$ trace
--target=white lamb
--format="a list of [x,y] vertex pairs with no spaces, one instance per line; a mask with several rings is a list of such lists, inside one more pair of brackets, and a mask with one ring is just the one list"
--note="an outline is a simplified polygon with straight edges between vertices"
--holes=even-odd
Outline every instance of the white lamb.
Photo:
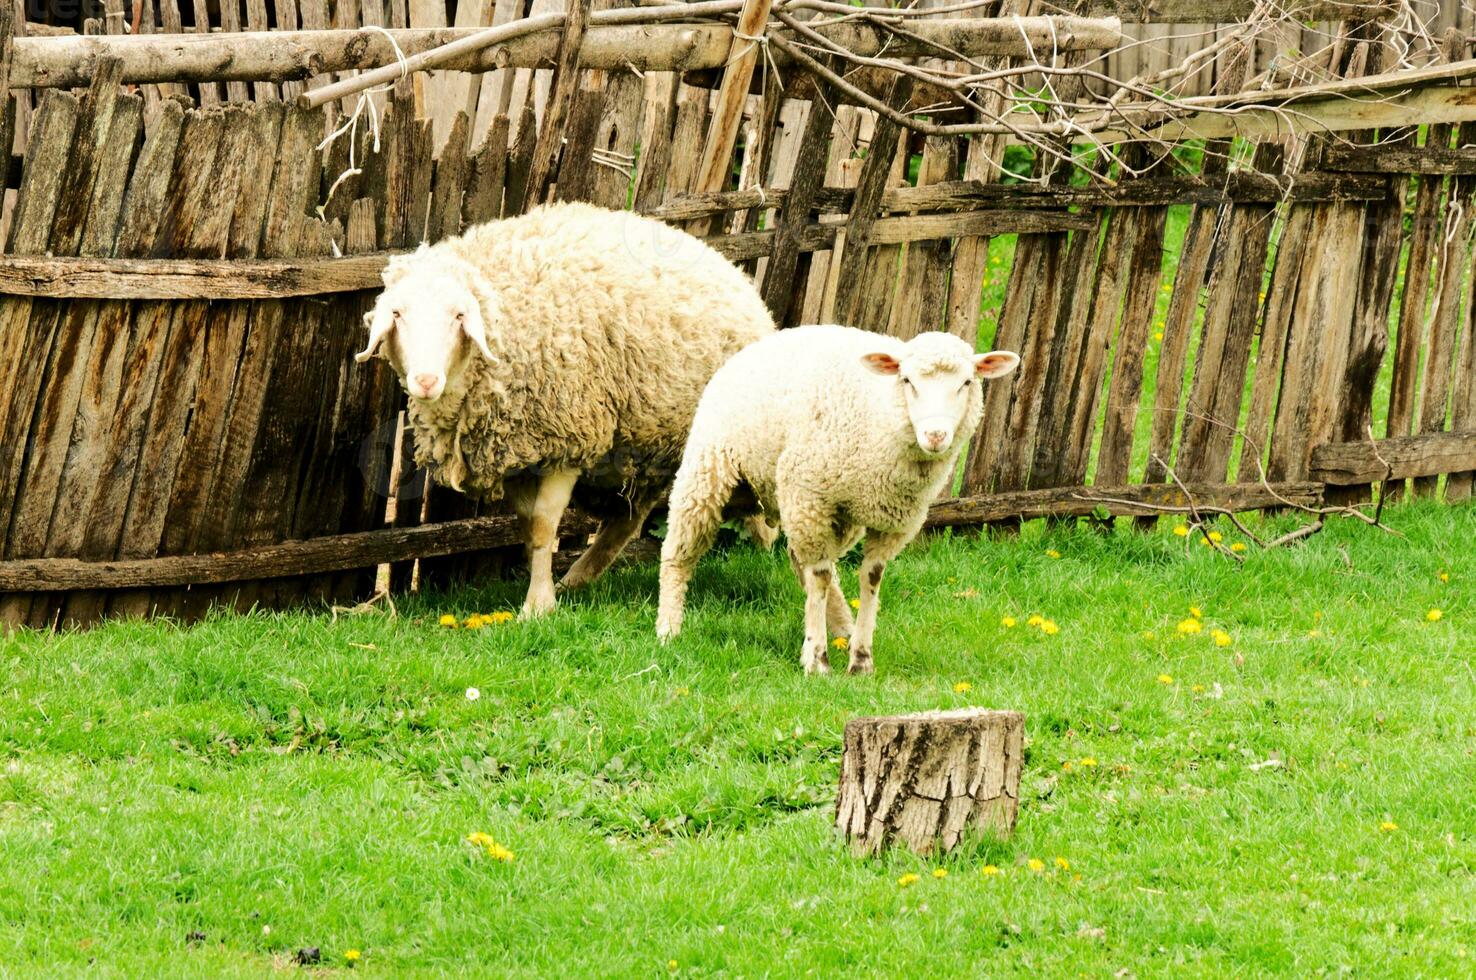
[[551,562],[560,518],[571,499],[603,520],[597,537],[561,581],[566,589],[595,580],[620,553],[670,486],[700,393],[714,371],[736,351],[773,331],[771,316],[747,276],[698,239],[652,219],[582,204],[558,204],[471,228],[464,234],[391,261],[383,272],[384,290],[366,319],[370,338],[358,361],[381,355],[394,367],[409,396],[408,417],[414,431],[417,463],[429,466],[438,482],[489,500],[506,495],[521,518],[532,570],[523,615],[539,615],[556,604]]
[[[1018,355],[1004,350],[977,355],[964,341],[945,333],[924,333],[907,342],[843,326],[811,326],[782,331],[744,349],[717,371],[703,394],[670,499],[667,536],[662,549],[657,634],[665,640],[680,631],[687,584],[696,563],[709,547],[731,498],[742,488],[787,535],[790,557],[806,591],[805,636],[800,658],[806,672],[827,672],[827,629],[850,638],[849,672],[870,673],[879,588],[885,566],[920,530],[929,506],[952,478],[957,457],[972,435],[982,415],[981,379],[1001,378],[1018,366]],[[859,612],[854,625],[835,573],[835,562],[864,536]]]

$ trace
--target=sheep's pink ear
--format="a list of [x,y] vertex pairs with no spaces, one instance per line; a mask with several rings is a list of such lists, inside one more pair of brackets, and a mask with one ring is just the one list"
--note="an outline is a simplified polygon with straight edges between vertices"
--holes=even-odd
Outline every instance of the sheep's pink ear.
[[391,311],[382,309],[377,305],[374,309],[364,315],[364,322],[369,330],[369,337],[366,347],[355,355],[356,362],[362,363],[368,360],[376,354],[382,342],[393,327],[395,321]]
[[998,378],[1010,373],[1018,366],[1020,359],[1018,355],[1009,351],[993,351],[975,356],[975,372],[978,377],[986,379]]
[[861,359],[862,364],[869,370],[875,373],[883,375],[897,375],[900,369],[900,363],[894,356],[881,352],[865,354]]

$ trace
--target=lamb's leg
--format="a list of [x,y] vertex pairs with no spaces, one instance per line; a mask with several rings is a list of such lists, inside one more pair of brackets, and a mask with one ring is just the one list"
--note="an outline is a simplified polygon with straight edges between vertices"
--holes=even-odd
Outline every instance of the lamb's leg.
[[557,545],[558,527],[579,474],[572,470],[552,470],[541,477],[529,514],[525,518],[529,525],[528,538],[530,573],[530,584],[521,617],[525,619],[540,616],[553,609],[556,602],[552,571],[552,558]]
[[835,574],[833,564],[824,562],[802,567],[802,579],[806,593],[805,616],[805,636],[801,654],[801,663],[806,673],[828,673],[826,620],[827,598],[834,584]]
[[628,517],[604,521],[591,543],[564,575],[559,584],[559,589],[568,590],[582,587],[598,579],[620,555],[628,543],[641,531],[657,500],[633,502],[633,513]]
[[879,589],[887,562],[904,547],[911,535],[867,532],[859,577],[860,601],[855,630],[851,638],[848,672],[854,674],[871,673],[873,669],[873,638],[879,606]]
[[687,585],[697,562],[711,547],[722,521],[722,512],[739,481],[738,475],[718,448],[693,450],[690,446],[673,484],[668,506],[667,534],[661,551],[660,590],[656,628],[658,636],[664,641],[678,634],[682,625]]
[[[826,596],[826,621],[828,632],[838,637],[851,637],[854,627],[850,609],[839,582],[839,577],[833,563],[829,567],[831,572],[830,583]],[[789,551],[791,566],[795,572],[802,588],[807,588],[805,575],[793,551]]]

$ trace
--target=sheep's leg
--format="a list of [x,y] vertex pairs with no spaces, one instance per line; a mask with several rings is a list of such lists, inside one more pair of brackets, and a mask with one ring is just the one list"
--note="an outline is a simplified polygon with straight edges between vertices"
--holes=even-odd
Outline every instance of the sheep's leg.
[[[854,627],[851,611],[839,582],[839,577],[833,563],[829,566],[831,574],[829,587],[826,594],[826,622],[829,633],[839,637],[851,637]],[[805,575],[794,553],[789,551],[791,566],[800,582],[802,588],[807,588]]]
[[598,579],[620,555],[628,543],[640,532],[657,500],[633,502],[633,513],[628,517],[604,521],[591,543],[565,574],[559,584],[559,590],[569,590],[582,587]]
[[869,532],[866,537],[859,577],[860,581],[859,606],[855,629],[851,639],[848,672],[854,674],[870,673],[874,670],[872,651],[874,633],[879,606],[879,590],[886,564],[904,547],[911,535]]
[[833,563],[823,562],[803,567],[801,576],[806,592],[805,615],[805,636],[801,654],[801,663],[806,673],[830,673],[830,668],[827,659],[827,640],[826,617],[828,597],[834,585],[835,574]]
[[719,450],[713,449],[694,451],[690,449],[675,479],[669,500],[667,534],[661,551],[660,590],[656,628],[658,636],[664,641],[678,634],[682,625],[687,586],[697,561],[710,549],[722,521],[722,512],[739,481],[738,475]]
[[525,619],[540,616],[552,610],[556,602],[552,570],[552,558],[557,545],[558,527],[571,495],[579,474],[572,470],[554,470],[545,474],[540,481],[529,513],[525,517],[529,524],[528,538],[530,573],[530,584],[521,615]]

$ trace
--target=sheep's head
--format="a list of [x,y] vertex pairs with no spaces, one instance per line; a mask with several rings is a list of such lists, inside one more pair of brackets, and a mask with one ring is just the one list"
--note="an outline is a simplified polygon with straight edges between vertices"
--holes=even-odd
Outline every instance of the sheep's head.
[[476,271],[461,259],[429,251],[423,246],[416,254],[393,260],[383,272],[385,288],[365,319],[370,335],[365,349],[354,356],[359,363],[378,355],[390,361],[410,397],[429,402],[437,400],[460,376],[475,357],[496,361],[487,343],[487,321],[497,308],[495,296],[485,287]]
[[917,447],[926,458],[938,458],[948,454],[958,440],[960,432],[967,438],[976,424],[982,405],[981,381],[1008,375],[1019,363],[1019,356],[1010,351],[993,351],[978,355],[962,340],[946,333],[930,332],[919,335],[898,351],[869,353],[862,358],[863,365],[876,374],[892,377],[899,388],[911,422]]

